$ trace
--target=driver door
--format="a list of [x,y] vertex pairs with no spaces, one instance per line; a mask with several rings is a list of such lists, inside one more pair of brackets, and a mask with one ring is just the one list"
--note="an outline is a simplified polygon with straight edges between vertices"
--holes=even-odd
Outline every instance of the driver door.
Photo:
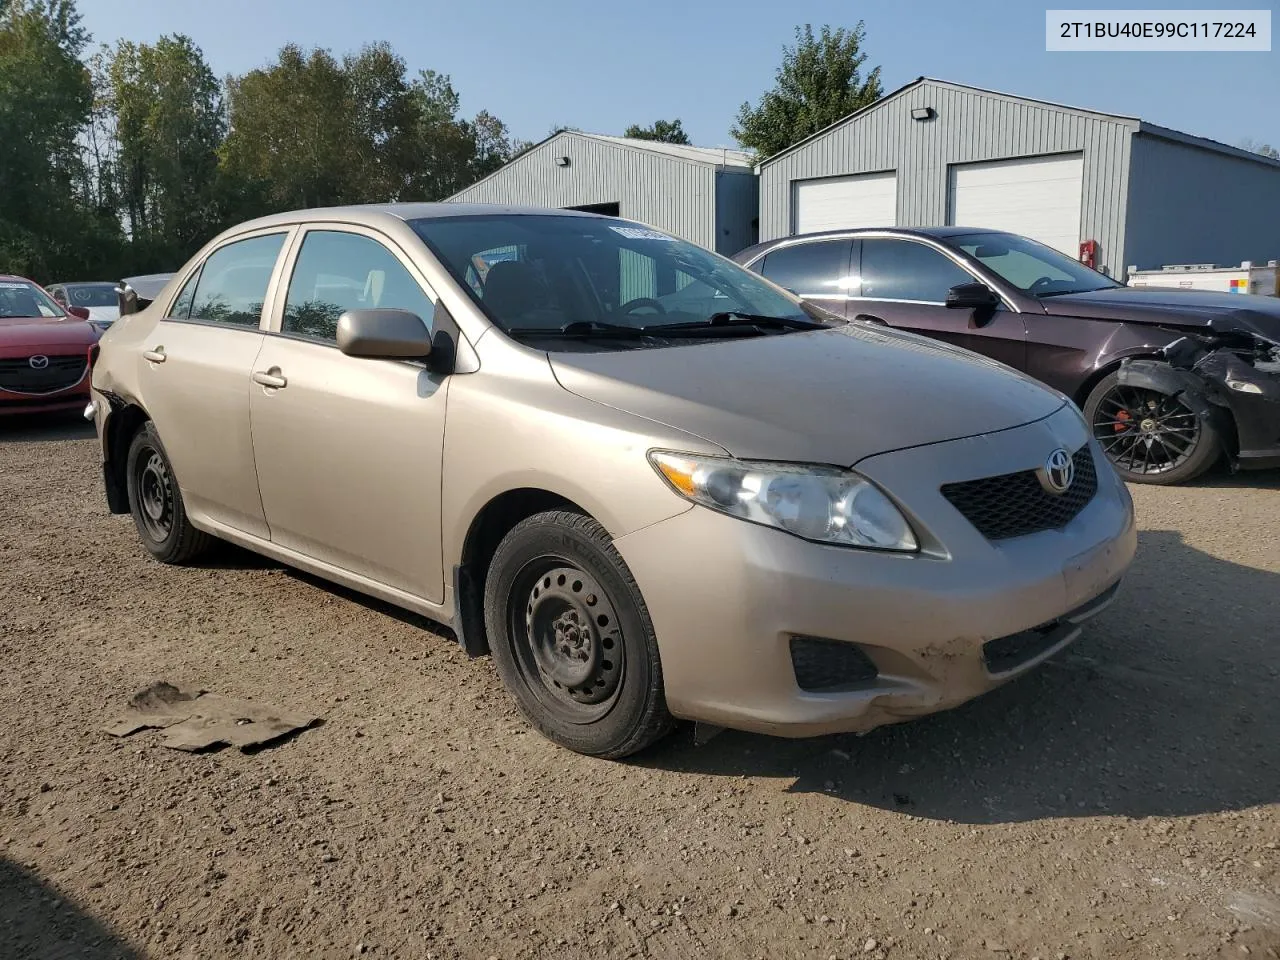
[[863,315],[892,326],[958,345],[1024,371],[1026,367],[1026,327],[1020,314],[1000,305],[986,324],[980,323],[973,310],[951,309],[944,306],[948,289],[959,284],[980,280],[940,251],[918,240],[892,237],[865,237],[860,241],[860,294],[849,302],[848,317]]
[[343,354],[336,345],[337,320],[346,309],[397,308],[413,312],[431,326],[435,299],[409,258],[378,233],[352,226],[311,227],[302,233],[279,300],[283,300],[253,367],[250,403],[253,445],[262,505],[271,541],[312,559],[437,604],[443,597],[440,497],[447,378],[416,361],[356,358]]

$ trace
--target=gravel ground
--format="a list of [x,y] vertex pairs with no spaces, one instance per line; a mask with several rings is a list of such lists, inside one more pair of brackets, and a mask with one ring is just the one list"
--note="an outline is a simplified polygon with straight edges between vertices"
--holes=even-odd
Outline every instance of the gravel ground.
[[[577,757],[530,733],[502,692],[489,661],[467,661],[445,630],[230,548],[202,569],[168,569],[145,558],[129,519],[106,514],[94,441],[80,425],[0,424],[0,724],[0,957],[571,957],[1064,958],[1280,957],[1280,476],[1222,474],[1192,488],[1135,490],[1142,533],[1138,560],[1120,597],[1075,646],[1042,670],[953,712],[859,736],[792,742],[729,732],[696,747],[688,730],[628,763]],[[100,732],[136,691],[158,678],[322,714],[326,723],[269,750],[191,755],[159,748],[156,732],[116,741]]]

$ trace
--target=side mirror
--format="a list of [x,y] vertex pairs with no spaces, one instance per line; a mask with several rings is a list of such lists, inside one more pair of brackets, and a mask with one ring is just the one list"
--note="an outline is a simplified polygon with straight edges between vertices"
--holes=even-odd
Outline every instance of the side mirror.
[[432,318],[422,318],[409,311],[387,308],[351,310],[343,313],[338,320],[336,336],[338,349],[348,356],[376,359],[397,359],[424,360],[430,355],[432,348],[432,335],[427,325]]
[[86,321],[90,319],[90,312],[87,308],[79,306],[70,306],[65,308],[68,314],[78,319]]
[[999,301],[994,292],[982,282],[971,282],[954,286],[948,290],[945,301],[945,307],[955,309],[991,309],[996,307]]

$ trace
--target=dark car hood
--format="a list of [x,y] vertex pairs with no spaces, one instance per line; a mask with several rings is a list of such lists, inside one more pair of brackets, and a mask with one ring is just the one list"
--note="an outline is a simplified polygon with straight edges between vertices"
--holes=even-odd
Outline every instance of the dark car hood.
[[1007,429],[1046,417],[1061,408],[1066,399],[1039,383],[989,359],[923,338],[860,323],[824,330],[663,348],[589,353],[553,352],[550,360],[559,383],[577,395],[672,426],[711,441],[738,458],[852,465],[864,457],[887,451]]
[[1213,327],[1220,331],[1235,329],[1259,333],[1274,339],[1280,337],[1280,299],[1253,295],[1243,295],[1158,287],[1121,287],[1044,298],[1040,301],[1047,314],[1190,327]]
[[0,354],[12,354],[35,348],[45,349],[62,348],[87,348],[98,340],[98,331],[90,324],[75,317],[36,318],[0,318]]

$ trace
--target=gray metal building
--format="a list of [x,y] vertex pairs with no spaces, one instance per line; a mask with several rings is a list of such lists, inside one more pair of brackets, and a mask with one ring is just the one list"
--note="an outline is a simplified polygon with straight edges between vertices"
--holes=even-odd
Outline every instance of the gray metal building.
[[758,186],[749,155],[738,151],[677,145],[564,130],[531,147],[488,177],[450,197],[450,201],[507,203],[590,210],[634,219],[728,256],[757,241]]
[[948,224],[1005,229],[1031,236],[1077,257],[1084,241],[1095,243],[1095,265],[1122,279],[1127,267],[1152,268],[1171,263],[1266,261],[1280,256],[1280,161],[1128,117],[1068,107],[922,77],[764,162],[760,167],[760,232],[762,240],[815,230],[862,226],[916,226]]

